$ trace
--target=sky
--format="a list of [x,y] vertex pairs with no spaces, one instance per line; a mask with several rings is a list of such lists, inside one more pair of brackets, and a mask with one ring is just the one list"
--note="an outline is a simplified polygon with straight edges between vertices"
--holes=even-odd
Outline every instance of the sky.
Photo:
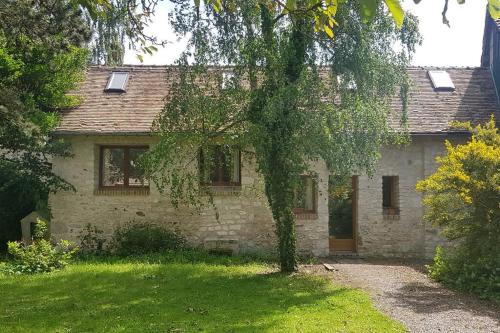
[[[441,13],[443,8],[444,0],[423,0],[417,5],[411,0],[403,0],[403,8],[417,16],[420,22],[420,31],[423,37],[422,45],[418,46],[411,65],[420,66],[479,66],[480,62],[486,6],[487,0],[466,0],[464,4],[460,5],[455,1],[451,0],[450,2],[447,16],[450,22],[450,27],[443,24]],[[149,33],[169,42],[166,47],[160,49],[152,56],[145,55],[143,65],[157,65],[172,64],[180,54],[186,45],[186,40],[179,40],[172,31],[167,19],[168,9],[164,3],[158,9],[153,21],[148,30]],[[125,64],[140,64],[135,51],[129,49],[125,55]]]

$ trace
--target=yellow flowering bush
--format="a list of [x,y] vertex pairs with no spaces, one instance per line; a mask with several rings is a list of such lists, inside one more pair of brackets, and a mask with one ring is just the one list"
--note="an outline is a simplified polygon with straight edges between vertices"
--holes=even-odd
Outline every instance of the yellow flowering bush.
[[493,117],[485,124],[474,127],[468,123],[455,123],[454,127],[466,129],[473,134],[467,144],[453,145],[446,140],[447,155],[437,158],[438,168],[435,173],[417,184],[417,190],[424,192],[423,202],[426,207],[425,218],[439,228],[444,236],[451,240],[456,240],[455,246],[444,249],[438,249],[434,262],[429,268],[430,275],[437,280],[459,289],[476,292],[487,298],[500,299],[500,136]]

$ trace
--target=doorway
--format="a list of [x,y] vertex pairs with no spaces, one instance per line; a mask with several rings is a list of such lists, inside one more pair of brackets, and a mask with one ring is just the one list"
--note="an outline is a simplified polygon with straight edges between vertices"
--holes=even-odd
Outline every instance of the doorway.
[[329,247],[331,253],[340,252],[357,252],[357,247],[356,237],[357,217],[358,183],[358,176],[347,177],[331,176],[329,178]]

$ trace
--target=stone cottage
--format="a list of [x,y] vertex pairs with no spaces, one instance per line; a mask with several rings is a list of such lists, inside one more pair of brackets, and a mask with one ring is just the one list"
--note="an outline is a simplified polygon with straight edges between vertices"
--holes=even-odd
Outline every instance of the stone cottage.
[[[60,192],[49,197],[52,211],[51,230],[53,238],[75,240],[87,223],[95,224],[109,236],[118,225],[133,220],[147,220],[180,231],[191,243],[211,247],[215,244],[225,244],[238,251],[273,251],[275,247],[274,223],[264,195],[255,191],[262,179],[256,172],[254,163],[233,151],[231,169],[218,162],[208,182],[215,188],[214,199],[219,215],[218,220],[212,207],[206,207],[198,214],[185,209],[174,209],[168,196],[160,194],[153,183],[140,180],[134,162],[139,155],[156,142],[150,131],[151,123],[163,106],[167,80],[165,67],[146,66],[90,67],[78,93],[82,98],[82,105],[62,113],[62,121],[55,134],[71,143],[74,157],[67,159],[56,158],[53,162],[53,171],[74,185],[77,192]],[[493,113],[500,120],[500,107],[494,78],[500,67],[498,29],[497,23],[487,18],[482,64],[479,68],[407,68],[412,84],[408,115],[408,123],[412,141],[408,146],[383,148],[376,173],[370,178],[365,175],[352,175],[348,199],[340,202],[328,195],[333,177],[322,162],[315,163],[314,168],[318,175],[316,181],[304,176],[304,185],[296,204],[298,246],[300,251],[318,256],[341,252],[353,252],[363,256],[431,257],[436,245],[442,241],[436,231],[423,221],[422,195],[414,190],[416,182],[431,174],[436,168],[435,157],[443,153],[445,138],[457,143],[466,140],[467,134],[450,130],[450,121],[470,121],[483,124]],[[400,112],[401,104],[394,103],[394,112]]]

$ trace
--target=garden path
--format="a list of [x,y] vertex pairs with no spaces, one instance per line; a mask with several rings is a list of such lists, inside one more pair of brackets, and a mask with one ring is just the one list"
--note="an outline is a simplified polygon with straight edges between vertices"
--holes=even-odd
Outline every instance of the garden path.
[[371,295],[377,307],[394,319],[401,321],[411,333],[500,333],[500,306],[488,301],[480,300],[476,296],[452,291],[431,280],[425,275],[424,266],[420,263],[411,263],[400,261],[349,259],[333,259],[325,261],[334,267],[334,271],[327,271],[323,265],[304,265],[301,270],[312,272],[327,276],[338,283],[367,290]]

